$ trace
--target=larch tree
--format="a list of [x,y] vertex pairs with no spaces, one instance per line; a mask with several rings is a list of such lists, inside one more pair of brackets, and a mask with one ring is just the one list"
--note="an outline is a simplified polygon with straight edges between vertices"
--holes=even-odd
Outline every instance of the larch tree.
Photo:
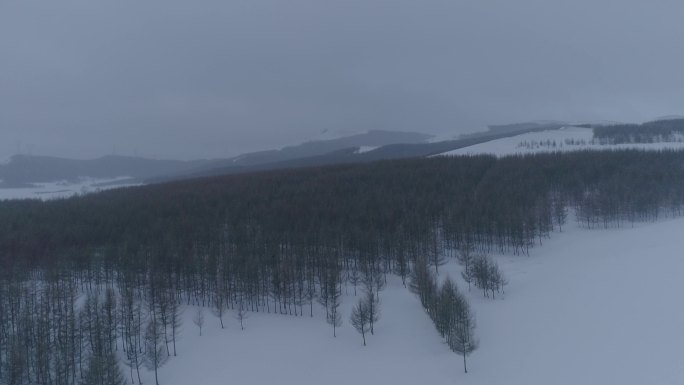
[[370,322],[369,312],[364,298],[361,298],[357,304],[353,309],[351,314],[350,321],[353,327],[362,335],[363,341],[363,345],[366,346],[366,341],[365,334],[370,330],[369,326]]
[[145,366],[150,370],[154,370],[156,385],[159,385],[158,376],[158,369],[166,363],[169,358],[168,354],[166,352],[163,334],[163,327],[158,320],[152,318],[148,323],[145,333]]
[[205,322],[205,319],[203,309],[200,307],[198,307],[194,315],[193,319],[193,323],[198,327],[200,337],[202,334],[202,329]]
[[454,309],[454,315],[455,321],[448,336],[447,341],[449,348],[454,352],[460,354],[463,358],[464,372],[467,373],[467,368],[466,357],[478,348],[478,342],[474,335],[475,323],[474,316],[466,299],[460,294],[458,294],[457,306]]
[[172,339],[174,354],[176,357],[176,340],[178,335],[179,335],[182,324],[182,310],[177,300],[172,296],[170,303],[170,322]]

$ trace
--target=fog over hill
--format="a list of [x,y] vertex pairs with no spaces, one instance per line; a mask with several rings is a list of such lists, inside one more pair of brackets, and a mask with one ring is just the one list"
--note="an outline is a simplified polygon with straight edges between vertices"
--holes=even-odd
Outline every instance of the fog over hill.
[[[619,135],[624,143],[627,132],[638,130],[640,136],[628,140],[664,143],[675,142],[670,145],[651,143],[617,146],[621,148],[659,149],[664,148],[681,148],[680,136],[684,127],[684,120],[674,115],[638,125],[605,121],[583,122],[567,122],[552,120],[527,122],[489,126],[488,130],[459,136],[433,136],[416,132],[373,130],[340,136],[326,130],[302,143],[271,150],[243,154],[232,158],[220,159],[202,159],[189,161],[152,159],[137,157],[109,156],[88,160],[80,160],[43,156],[17,155],[0,164],[0,188],[26,188],[38,183],[82,184],[89,178],[88,185],[94,188],[105,188],[123,184],[148,183],[197,177],[243,173],[269,170],[376,161],[380,160],[430,156],[440,154],[472,154],[481,153],[514,154],[545,149],[520,148],[534,146],[536,142],[549,141],[546,151],[570,151],[584,149],[604,150],[618,148],[605,143],[592,143],[594,134],[599,130],[602,136],[607,132],[612,136]],[[569,146],[560,146],[571,140],[577,140]],[[565,128],[577,126],[573,131]]]
[[548,1],[343,0],[143,0],[0,0],[0,385],[351,385],[684,385],[684,312],[680,290],[684,225],[684,50],[679,49],[684,31],[684,1],[601,0]]
[[15,155],[6,162],[0,165],[0,187],[25,187],[30,184],[60,181],[76,182],[80,178],[114,178],[127,177],[136,183],[153,178],[175,179],[190,175],[211,174],[221,173],[225,169],[230,169],[225,173],[243,172],[262,169],[281,168],[300,165],[312,165],[341,162],[346,154],[354,156],[360,148],[376,148],[397,144],[419,144],[429,139],[430,135],[419,133],[372,130],[370,131],[333,139],[307,141],[303,143],[272,150],[244,154],[233,158],[223,159],[184,161],[176,160],[160,160],[137,157],[109,156],[88,160],[79,160],[45,156]]

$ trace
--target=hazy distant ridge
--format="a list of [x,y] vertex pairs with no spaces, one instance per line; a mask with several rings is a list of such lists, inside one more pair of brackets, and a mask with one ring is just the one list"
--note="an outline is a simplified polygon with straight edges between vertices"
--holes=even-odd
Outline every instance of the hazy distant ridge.
[[90,160],[81,160],[44,156],[16,155],[6,164],[0,165],[0,178],[4,187],[16,187],[34,183],[43,183],[63,180],[74,181],[81,177],[100,178],[130,177],[136,179],[144,179],[157,175],[161,175],[185,169],[189,170],[207,163],[207,161],[193,161],[159,160],[132,157],[116,156],[107,156]]

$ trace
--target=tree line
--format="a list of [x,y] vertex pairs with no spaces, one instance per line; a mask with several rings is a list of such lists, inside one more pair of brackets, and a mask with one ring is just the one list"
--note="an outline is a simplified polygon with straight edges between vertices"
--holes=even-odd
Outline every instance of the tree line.
[[670,119],[647,122],[640,124],[618,124],[593,127],[594,139],[603,144],[642,143],[675,142],[680,142],[684,140],[684,119]]

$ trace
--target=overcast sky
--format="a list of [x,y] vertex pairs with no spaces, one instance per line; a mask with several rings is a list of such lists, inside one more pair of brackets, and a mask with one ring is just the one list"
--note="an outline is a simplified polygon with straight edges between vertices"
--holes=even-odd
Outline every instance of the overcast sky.
[[413,0],[191,0],[0,0],[0,157],[20,151],[48,155],[91,157],[115,153],[170,158],[221,157],[300,142],[323,130],[350,132],[378,129],[460,134],[484,129],[486,125],[540,119],[641,121],[664,115],[684,113],[684,50],[682,46],[684,1],[602,0],[449,0],[445,1]]

